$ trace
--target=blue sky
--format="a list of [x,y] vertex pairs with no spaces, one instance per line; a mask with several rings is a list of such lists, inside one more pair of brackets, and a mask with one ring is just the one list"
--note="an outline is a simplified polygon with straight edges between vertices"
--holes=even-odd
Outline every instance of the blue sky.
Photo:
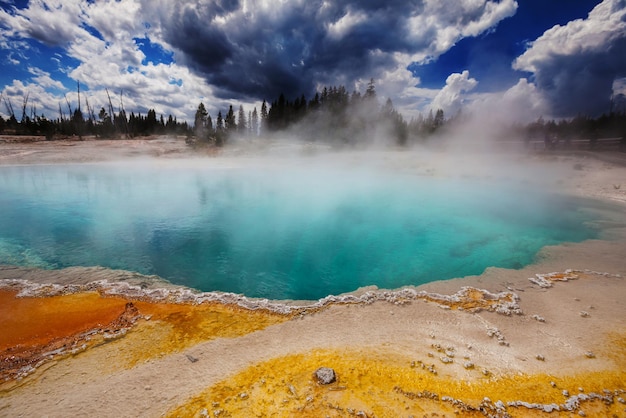
[[467,69],[474,78],[486,81],[479,84],[478,89],[486,91],[497,91],[515,84],[520,77],[529,77],[526,72],[513,70],[511,63],[524,52],[528,43],[542,35],[545,30],[557,25],[564,25],[572,20],[585,18],[592,9],[598,4],[598,0],[554,1],[545,0],[518,0],[518,9],[514,15],[500,23],[492,30],[480,36],[461,39],[456,45],[433,62],[426,65],[416,65],[414,73],[420,77],[424,87],[441,88],[449,74]]
[[61,106],[66,112],[66,98],[74,108],[77,104],[76,85],[80,81],[82,96],[97,111],[108,104],[107,89],[117,110],[123,101],[125,110],[144,113],[152,107],[160,114],[191,120],[198,104],[202,100],[211,114],[241,104],[249,111],[264,99],[271,101],[281,93],[292,98],[305,94],[309,99],[322,85],[341,85],[363,91],[370,78],[374,78],[381,101],[388,96],[407,118],[441,107],[449,116],[462,109],[503,119],[527,121],[537,117],[570,117],[580,113],[598,115],[609,110],[610,99],[626,91],[626,0],[289,0],[282,2],[267,0],[218,1],[164,0],[24,0],[0,2],[0,114],[7,116],[6,101],[20,112],[24,97],[29,96],[28,109],[55,119]]

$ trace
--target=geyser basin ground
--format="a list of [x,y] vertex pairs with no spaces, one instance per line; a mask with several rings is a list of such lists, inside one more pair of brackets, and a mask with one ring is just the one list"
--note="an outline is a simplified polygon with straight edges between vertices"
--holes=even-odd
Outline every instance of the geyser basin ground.
[[263,298],[312,300],[372,285],[390,289],[482,273],[488,266],[519,268],[532,262],[542,246],[591,238],[598,232],[588,224],[594,213],[584,209],[584,200],[562,196],[513,178],[441,176],[428,173],[350,164],[349,160],[302,159],[295,162],[242,158],[179,162],[139,162],[75,165],[1,167],[0,172],[0,263],[53,269],[71,266],[101,266],[158,275],[175,283],[206,291],[228,291]]
[[[15,416],[200,416],[204,413],[248,417],[254,410],[258,415],[297,416],[344,416],[363,411],[367,416],[456,415],[461,404],[483,410],[461,411],[461,416],[484,416],[483,412],[503,403],[510,417],[545,417],[583,415],[590,417],[623,416],[625,409],[626,314],[623,302],[626,298],[624,207],[626,200],[626,166],[610,165],[591,157],[546,154],[495,156],[507,169],[492,177],[494,164],[472,164],[471,175],[480,178],[510,176],[515,165],[502,160],[517,159],[528,180],[539,179],[534,187],[549,187],[562,192],[620,202],[599,239],[544,248],[535,263],[517,270],[489,269],[479,276],[430,283],[417,289],[452,296],[466,285],[496,293],[514,290],[524,315],[505,316],[494,312],[442,309],[438,303],[418,301],[397,305],[381,301],[369,304],[330,305],[312,315],[297,316],[267,327],[268,312],[243,310],[235,306],[153,304],[150,308],[130,297],[142,316],[128,332],[104,344],[97,343],[111,331],[104,316],[99,321],[104,326],[87,335],[96,345],[70,355],[71,346],[20,380],[0,383],[0,415]],[[63,344],[48,322],[65,324],[67,317],[87,321],[100,308],[115,305],[121,314],[128,299],[91,294],[54,297],[17,298],[0,306],[0,328],[35,333],[37,321],[47,322],[52,344]],[[91,161],[119,156],[152,155],[159,141],[44,141],[34,144],[0,145],[0,164]],[[85,283],[102,279],[103,274],[125,280],[135,279],[132,274],[98,269],[49,270],[0,268],[2,290],[39,283]],[[449,154],[426,155],[403,152],[375,156],[377,161],[403,171],[458,178],[457,172],[462,162],[441,163]],[[541,288],[528,280],[537,273],[560,272],[570,268],[600,272],[583,274],[576,280],[555,283],[551,288]],[[338,374],[338,382],[330,388],[317,386],[311,378],[315,368],[332,367]],[[220,157],[184,163],[223,168],[241,166],[242,160]],[[575,407],[573,411],[543,412],[554,405]],[[454,350],[453,363],[443,363],[444,350]],[[158,162],[170,164],[171,153],[161,152]],[[5,352],[3,359],[14,359],[16,352]],[[237,337],[232,332],[256,330]],[[273,166],[284,167],[285,158]],[[48,309],[29,310],[34,305]],[[6,339],[13,333],[0,333]],[[464,368],[469,361],[475,368]]]

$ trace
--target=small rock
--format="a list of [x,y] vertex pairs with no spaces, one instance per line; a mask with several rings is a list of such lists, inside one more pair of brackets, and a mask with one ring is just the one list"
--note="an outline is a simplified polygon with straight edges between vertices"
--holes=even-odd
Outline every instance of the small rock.
[[582,410],[578,412],[578,415],[582,417],[584,417],[587,415],[583,412],[585,411],[582,411]]
[[584,353],[587,358],[595,358],[595,354],[593,352],[589,351],[588,351]]
[[537,356],[536,354],[536,359],[540,361],[545,361],[545,357],[543,355],[539,354]]
[[315,371],[314,376],[318,383],[323,385],[327,385],[332,383],[336,381],[337,377],[335,371],[331,368],[324,367],[320,367]]
[[443,362],[445,364],[452,363],[453,361],[454,360],[446,356],[440,358],[441,362]]
[[563,390],[562,393],[563,396],[565,397],[569,397],[569,392],[567,390]]
[[553,381],[551,381],[550,384],[553,388],[556,388],[556,383]]
[[590,316],[590,314],[589,313],[585,311],[581,311],[580,314],[581,317],[585,318]]
[[194,363],[198,361],[199,359],[192,356],[188,354],[186,354],[187,359],[191,362]]
[[473,369],[474,367],[474,363],[468,361],[464,363],[464,368],[469,369]]
[[247,393],[244,392],[239,395],[240,399],[244,400],[247,399],[249,398],[247,397],[249,397]]

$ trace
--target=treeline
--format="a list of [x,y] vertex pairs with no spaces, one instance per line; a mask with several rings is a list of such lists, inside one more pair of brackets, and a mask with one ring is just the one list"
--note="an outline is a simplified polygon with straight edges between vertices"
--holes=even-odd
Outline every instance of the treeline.
[[[259,113],[256,108],[247,113],[241,105],[236,113],[232,105],[225,114],[219,112],[215,121],[207,112],[203,103],[199,104],[194,123],[194,134],[198,141],[222,146],[234,133],[239,136],[272,137],[284,132],[293,137],[308,141],[321,141],[338,144],[354,145],[383,141],[387,144],[404,145],[423,143],[439,134],[445,135],[448,129],[453,130],[463,126],[472,115],[460,112],[447,119],[442,109],[430,110],[426,116],[420,114],[407,122],[395,108],[391,99],[380,105],[377,97],[374,80],[370,80],[365,92],[354,91],[350,93],[344,86],[325,87],[308,100],[304,94],[290,100],[283,94],[269,103],[264,100]],[[619,112],[614,111],[596,118],[582,115],[569,119],[555,120],[538,119],[530,123],[496,127],[501,139],[523,138],[527,140],[550,138],[550,141],[603,138],[626,138],[626,109]]]
[[591,118],[582,114],[570,119],[565,119],[557,121],[540,118],[533,122],[526,125],[517,125],[513,129],[521,133],[527,140],[548,138],[552,140],[565,140],[588,139],[592,140],[602,138],[626,138],[626,111],[604,114],[597,118]]
[[194,143],[207,144],[218,146],[222,146],[227,142],[228,138],[235,134],[239,137],[245,137],[258,136],[267,118],[267,107],[264,100],[261,110],[261,115],[258,114],[256,107],[247,116],[241,104],[236,116],[232,105],[230,105],[228,111],[224,116],[220,110],[215,120],[208,113],[204,104],[201,102],[198,107],[194,116],[193,135],[195,139]]
[[406,122],[403,116],[395,109],[391,99],[387,99],[384,105],[379,104],[373,78],[363,93],[356,90],[350,93],[344,86],[335,86],[325,87],[308,100],[304,94],[289,101],[283,93],[268,105],[264,99],[260,112],[255,108],[247,113],[241,105],[236,113],[232,105],[224,115],[220,110],[215,120],[208,113],[204,104],[200,102],[194,118],[194,133],[197,141],[221,146],[234,134],[240,137],[270,137],[280,133],[287,133],[306,141],[321,141],[345,145],[356,145],[360,143],[370,143],[384,138],[388,143],[402,145],[410,141],[423,140],[429,137],[444,125],[445,121],[443,110],[431,111],[427,117],[419,117]]
[[9,116],[6,120],[0,115],[0,134],[44,136],[48,139],[75,136],[79,138],[90,135],[102,138],[132,138],[140,136],[157,135],[191,135],[191,130],[186,120],[180,122],[170,114],[166,120],[162,114],[158,118],[155,109],[149,109],[146,115],[131,112],[129,116],[122,107],[116,114],[109,103],[108,110],[102,106],[97,116],[87,101],[87,111],[85,115],[79,106],[75,110],[67,102],[67,116],[59,104],[59,118],[50,120],[43,115],[38,115],[33,107],[28,115],[26,111],[27,97],[25,97],[20,120],[17,119],[12,104],[8,99],[4,97],[4,104]]
[[[469,116],[460,113],[447,120],[442,109],[431,111],[425,116],[421,114],[407,122],[395,108],[390,97],[380,106],[373,78],[363,92],[355,91],[349,92],[343,85],[325,87],[308,100],[304,94],[289,100],[283,93],[269,103],[264,100],[259,110],[246,111],[242,104],[236,109],[231,104],[226,112],[211,116],[202,102],[198,105],[192,126],[186,121],[179,122],[172,114],[165,118],[152,108],[144,115],[132,112],[127,114],[120,95],[119,112],[114,112],[110,96],[107,108],[101,107],[97,114],[85,98],[86,112],[81,109],[80,88],[78,84],[78,106],[74,110],[67,100],[66,114],[59,103],[59,118],[50,120],[33,109],[27,114],[28,95],[24,99],[19,121],[11,102],[5,97],[1,98],[9,116],[7,120],[0,116],[0,134],[21,135],[43,135],[48,138],[92,135],[101,138],[131,138],[150,135],[184,135],[190,143],[222,146],[232,138],[271,138],[282,134],[308,141],[319,141],[340,145],[355,145],[382,142],[389,145],[408,145],[427,141],[437,134],[445,134],[446,129],[461,126]],[[550,141],[603,138],[626,138],[626,109],[595,118],[580,115],[573,118],[555,121],[542,118],[525,125],[519,124],[501,128],[502,139],[522,138],[529,140],[545,139]]]

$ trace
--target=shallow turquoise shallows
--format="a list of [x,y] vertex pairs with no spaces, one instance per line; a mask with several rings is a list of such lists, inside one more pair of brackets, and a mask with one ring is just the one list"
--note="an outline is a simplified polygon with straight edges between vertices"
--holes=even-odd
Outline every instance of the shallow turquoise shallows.
[[518,268],[531,263],[541,246],[591,238],[597,231],[585,225],[590,216],[576,200],[526,189],[520,184],[444,179],[404,174],[333,167],[270,168],[266,167],[183,167],[172,165],[101,164],[91,165],[0,167],[0,263],[54,269],[72,266],[101,266],[158,275],[175,283],[207,291],[225,291],[273,299],[313,299],[354,290],[370,284],[389,289],[481,273],[488,266]]

